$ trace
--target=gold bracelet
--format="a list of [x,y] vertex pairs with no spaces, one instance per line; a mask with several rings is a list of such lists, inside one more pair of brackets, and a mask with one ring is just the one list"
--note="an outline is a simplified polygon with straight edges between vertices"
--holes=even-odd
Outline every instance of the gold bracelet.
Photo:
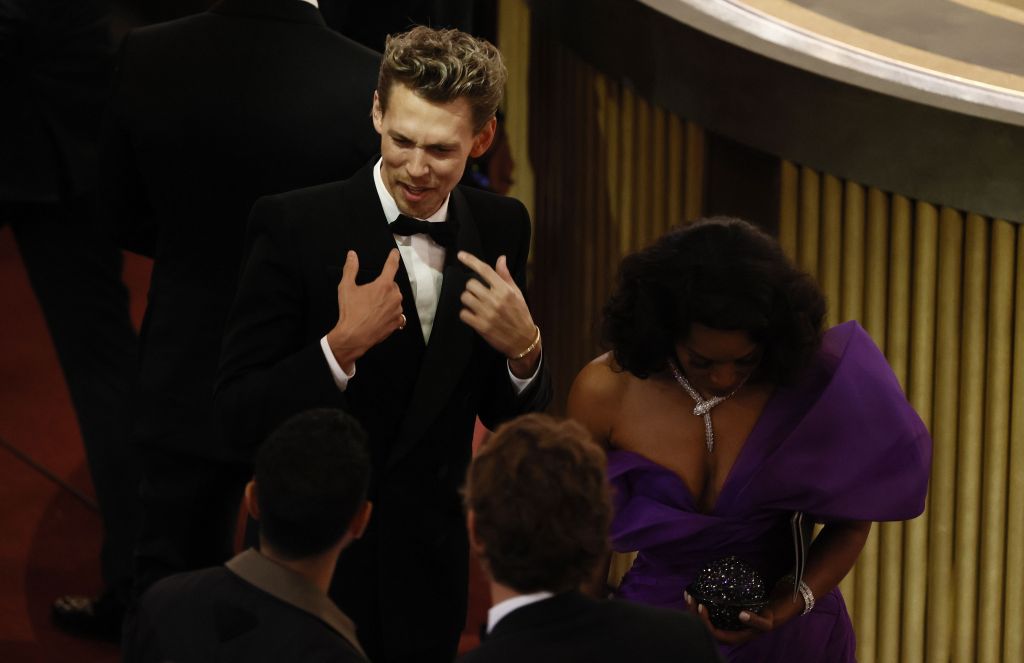
[[536,336],[532,343],[521,353],[513,357],[508,358],[511,360],[517,360],[522,359],[530,353],[537,347],[541,340],[541,334],[539,326],[535,325],[536,331]]

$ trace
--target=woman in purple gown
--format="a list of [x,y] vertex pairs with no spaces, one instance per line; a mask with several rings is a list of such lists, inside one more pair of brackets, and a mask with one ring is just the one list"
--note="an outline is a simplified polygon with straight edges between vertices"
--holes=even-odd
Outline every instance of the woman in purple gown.
[[[855,661],[855,639],[838,584],[856,562],[873,521],[910,519],[923,512],[932,447],[928,431],[907,401],[884,357],[859,325],[850,321],[822,333],[825,302],[814,282],[790,263],[772,238],[737,219],[713,218],[671,232],[650,247],[623,260],[617,290],[606,307],[604,333],[612,351],[592,361],[577,377],[569,398],[569,414],[585,424],[607,448],[610,477],[616,492],[616,514],[612,526],[613,549],[639,553],[616,592],[619,598],[699,612],[718,640],[728,661],[771,663]],[[706,610],[684,591],[706,564],[732,555],[755,567],[769,587],[769,604],[758,613],[742,612],[743,630],[719,630],[709,623]],[[813,522],[825,525],[812,543],[801,540]]]

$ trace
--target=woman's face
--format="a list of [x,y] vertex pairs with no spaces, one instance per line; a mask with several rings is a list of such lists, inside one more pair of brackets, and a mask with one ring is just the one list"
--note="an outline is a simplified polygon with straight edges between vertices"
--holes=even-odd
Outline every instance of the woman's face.
[[688,337],[677,342],[675,348],[677,359],[688,381],[705,397],[726,396],[740,386],[756,369],[761,358],[763,349],[761,345],[752,341],[748,333],[744,331],[714,329],[697,323],[693,323]]

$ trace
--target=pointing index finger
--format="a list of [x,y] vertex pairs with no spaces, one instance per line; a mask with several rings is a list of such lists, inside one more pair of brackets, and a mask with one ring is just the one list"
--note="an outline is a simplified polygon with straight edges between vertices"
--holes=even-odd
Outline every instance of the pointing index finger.
[[459,251],[458,258],[463,264],[475,272],[490,287],[494,287],[495,284],[501,280],[499,276],[489,265],[473,255],[465,251]]
[[359,264],[357,255],[355,251],[349,250],[346,255],[346,259],[343,266],[342,277],[342,283],[354,283]]
[[387,281],[393,281],[397,272],[400,261],[399,252],[397,248],[391,250],[378,278]]

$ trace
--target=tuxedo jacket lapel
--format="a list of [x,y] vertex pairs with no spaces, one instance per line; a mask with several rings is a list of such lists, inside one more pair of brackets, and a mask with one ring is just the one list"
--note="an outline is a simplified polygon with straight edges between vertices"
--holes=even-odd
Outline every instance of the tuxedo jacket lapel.
[[467,203],[457,188],[451,194],[449,217],[454,213],[458,226],[457,245],[447,251],[441,290],[434,319],[434,323],[410,404],[389,460],[389,466],[401,459],[423,434],[446,404],[471,357],[475,341],[475,332],[459,319],[460,299],[466,283],[473,273],[458,261],[456,255],[460,249],[481,257],[482,246],[478,230]]

